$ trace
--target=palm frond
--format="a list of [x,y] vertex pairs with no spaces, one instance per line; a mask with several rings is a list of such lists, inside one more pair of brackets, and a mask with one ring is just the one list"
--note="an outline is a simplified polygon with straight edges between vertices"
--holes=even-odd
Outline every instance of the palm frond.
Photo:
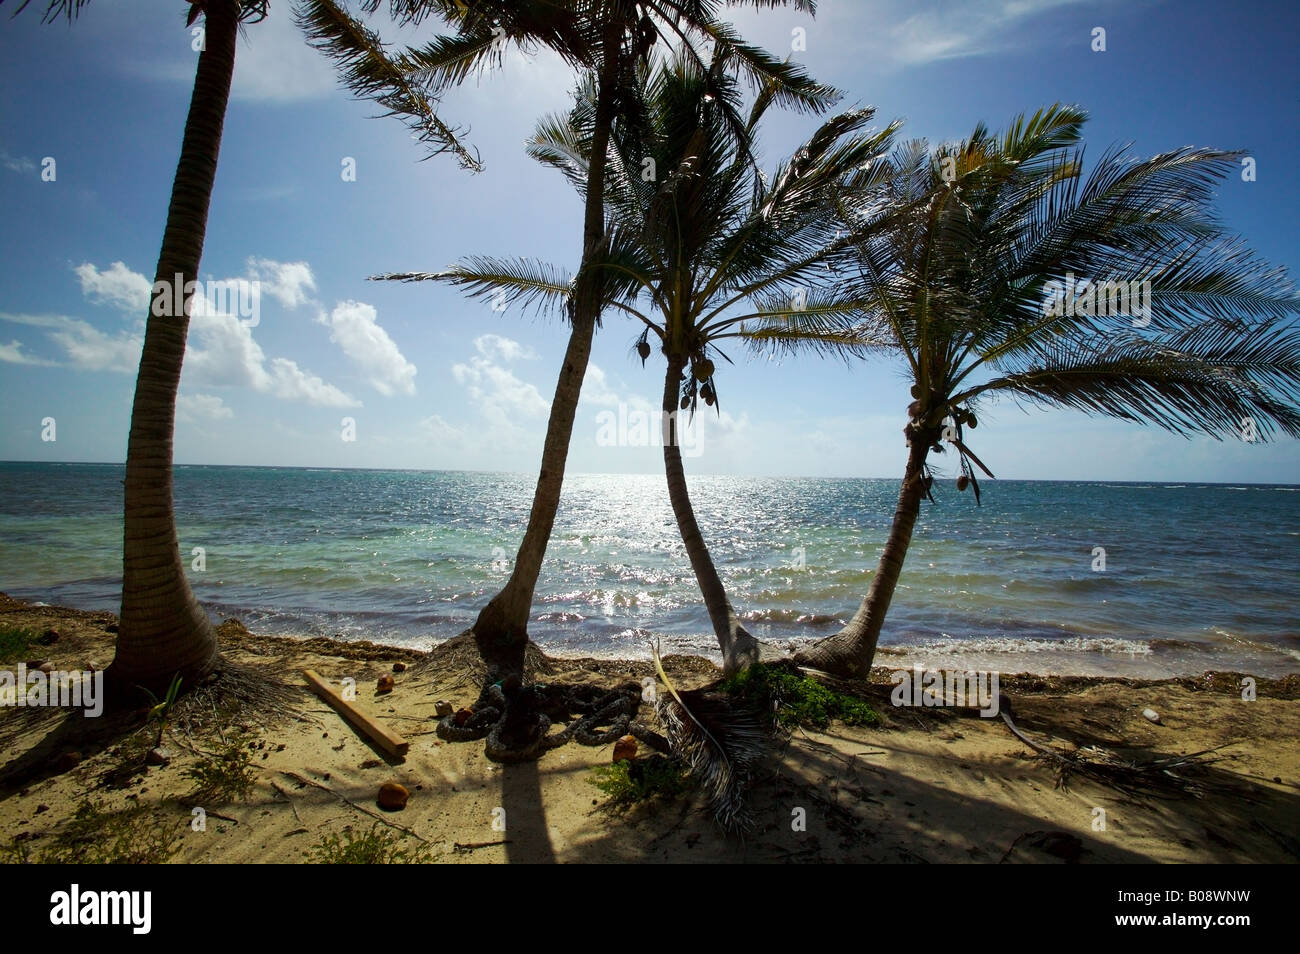
[[572,292],[572,279],[565,271],[554,266],[528,259],[501,259],[490,257],[472,257],[464,263],[456,264],[441,272],[400,272],[375,275],[369,280],[406,282],[435,281],[465,289],[467,297],[478,299],[489,298],[502,305],[519,304],[524,308],[535,308],[540,312],[549,312],[564,307]]
[[746,831],[754,826],[745,803],[745,797],[754,769],[767,753],[770,738],[760,713],[724,694],[704,689],[680,690],[673,685],[663,667],[657,648],[651,647],[657,672],[669,693],[657,698],[656,712],[665,730],[673,756],[681,760],[700,783],[708,798],[716,820],[727,831]]
[[403,56],[393,57],[377,35],[333,0],[299,0],[294,17],[311,44],[335,62],[343,82],[356,96],[373,100],[389,111],[385,115],[400,117],[412,130],[429,151],[429,156],[450,153],[455,156],[462,167],[474,171],[481,169],[481,161],[460,140],[462,133],[443,122],[436,113],[437,98],[410,78],[411,65]]

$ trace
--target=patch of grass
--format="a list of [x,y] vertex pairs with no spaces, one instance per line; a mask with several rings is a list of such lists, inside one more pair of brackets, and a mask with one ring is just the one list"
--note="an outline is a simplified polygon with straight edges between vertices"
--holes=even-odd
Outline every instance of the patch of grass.
[[215,752],[201,752],[198,762],[184,769],[181,774],[195,783],[195,789],[183,799],[188,804],[223,804],[238,800],[247,800],[257,779],[252,754],[243,736],[237,735],[222,740]]
[[14,839],[0,850],[0,860],[9,863],[74,864],[164,864],[179,849],[177,823],[143,806],[114,811],[108,810],[102,801],[85,800],[39,851],[33,846],[34,839]]
[[37,643],[40,634],[32,628],[9,626],[0,626],[0,663],[15,663],[25,661],[32,658],[31,647]]
[[881,723],[879,715],[870,705],[860,699],[837,691],[787,666],[760,664],[727,678],[722,684],[723,691],[745,700],[774,715],[776,723],[789,727],[800,725],[825,729],[834,718],[848,725],[872,725]]
[[310,862],[320,864],[417,864],[430,862],[430,846],[417,842],[408,845],[411,836],[375,822],[369,830],[358,834],[348,827],[341,834],[332,832],[325,835],[319,842],[303,854]]
[[589,781],[611,799],[606,805],[616,810],[622,810],[657,797],[672,800],[687,791],[690,786],[689,777],[681,765],[661,755],[654,755],[647,759],[623,760],[612,764],[595,766]]

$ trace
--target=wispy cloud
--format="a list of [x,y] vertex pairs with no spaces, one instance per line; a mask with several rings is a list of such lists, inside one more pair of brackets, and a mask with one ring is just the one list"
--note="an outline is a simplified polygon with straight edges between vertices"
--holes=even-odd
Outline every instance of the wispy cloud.
[[[1024,48],[1028,33],[1061,27],[1059,19],[1050,24],[1041,15],[1066,7],[1085,7],[1085,0],[964,0],[960,4],[938,0],[888,0],[867,4],[858,0],[821,3],[814,21],[789,11],[784,19],[806,26],[808,51],[794,53],[800,59],[822,55],[847,56],[892,70],[959,58],[988,55]],[[777,14],[737,11],[734,18],[748,36],[771,36]],[[1112,0],[1086,4],[1095,10],[1118,4]]]
[[203,420],[220,420],[233,419],[234,411],[226,405],[221,397],[207,394],[180,392],[177,398],[177,414],[180,419],[192,422]]
[[7,344],[0,344],[0,362],[22,365],[37,366],[51,366],[57,364],[55,362],[24,353],[22,343],[16,339]]
[[38,167],[35,161],[26,157],[16,157],[11,155],[6,151],[0,149],[0,167],[16,173],[25,175],[35,173]]

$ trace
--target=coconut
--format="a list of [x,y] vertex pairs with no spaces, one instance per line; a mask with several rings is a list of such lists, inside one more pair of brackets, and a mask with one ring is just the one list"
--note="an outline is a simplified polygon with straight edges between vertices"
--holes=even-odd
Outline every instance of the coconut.
[[640,341],[637,345],[637,351],[643,363],[647,360],[651,352],[651,348],[647,341]]
[[706,358],[701,360],[694,365],[694,374],[697,380],[702,383],[708,381],[712,376],[715,370],[713,362]]
[[689,407],[690,403],[690,396],[683,396],[680,401],[680,409],[685,410]]
[[969,483],[969,479],[967,475],[963,474],[956,479],[956,486],[959,491],[964,491],[967,487]]
[[921,388],[917,385],[913,385],[910,389],[911,396],[915,399],[919,399],[921,395]]

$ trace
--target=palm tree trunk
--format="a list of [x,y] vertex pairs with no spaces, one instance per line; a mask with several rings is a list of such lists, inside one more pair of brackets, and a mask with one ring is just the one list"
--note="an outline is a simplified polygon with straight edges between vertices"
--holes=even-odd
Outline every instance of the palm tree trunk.
[[513,675],[522,676],[527,640],[527,625],[534,592],[558,508],[574,421],[601,307],[598,278],[586,267],[604,243],[604,181],[609,139],[615,113],[613,95],[618,77],[618,26],[612,17],[605,27],[605,55],[598,78],[596,111],[585,203],[583,258],[574,290],[570,336],[551,406],[541,465],[527,527],[506,586],[482,609],[472,629],[477,647],[487,667],[489,682]]
[[924,466],[935,435],[923,434],[909,428],[909,456],[889,534],[868,592],[854,616],[843,630],[795,654],[796,663],[845,677],[865,678],[870,672],[880,633],[900,575],[924,494]]
[[[151,301],[135,392],[127,452],[124,511],[124,572],[121,616],[115,658],[108,672],[116,681],[150,687],[165,686],[177,672],[190,687],[214,668],[218,657],[214,629],[189,586],[180,553],[174,514],[172,461],[175,408],[189,324],[188,308],[155,316]],[[208,0],[205,7],[205,46],[200,55],[155,278],[154,289],[197,280],[235,58],[239,7],[234,0]]]
[[677,431],[677,417],[680,380],[687,361],[681,357],[671,357],[668,363],[663,396],[663,451],[668,490],[676,521],[722,652],[725,672],[729,674],[742,670],[759,661],[760,649],[758,641],[745,630],[728,599],[694,515],[686,481]]

